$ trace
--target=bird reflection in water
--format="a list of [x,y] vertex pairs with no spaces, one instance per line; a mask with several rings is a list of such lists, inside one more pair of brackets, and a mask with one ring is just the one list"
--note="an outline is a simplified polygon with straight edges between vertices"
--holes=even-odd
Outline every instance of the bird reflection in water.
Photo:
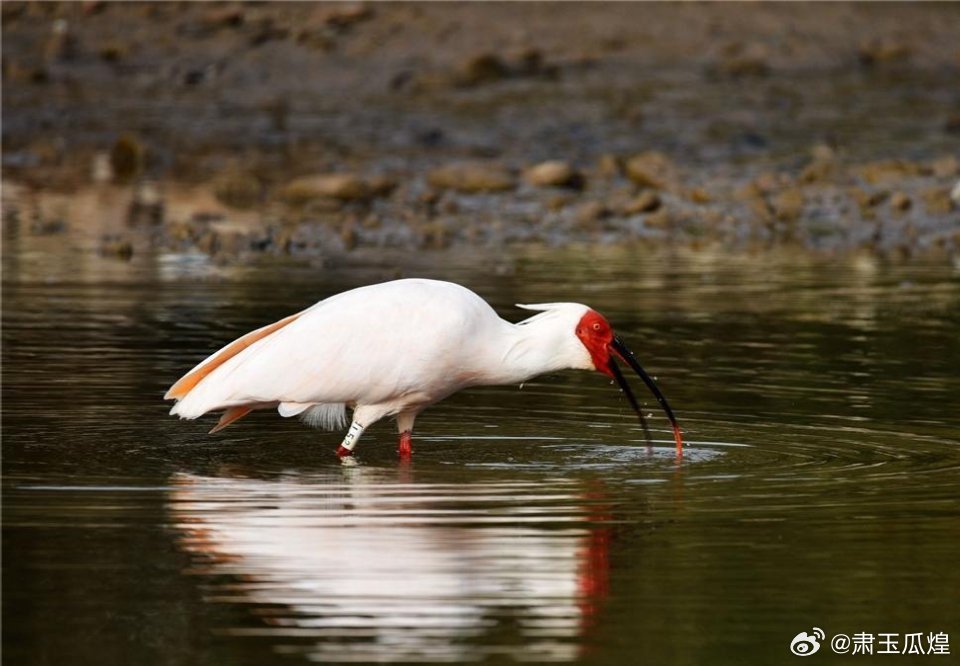
[[473,660],[496,656],[528,660],[566,661],[579,657],[608,589],[611,534],[602,489],[566,480],[527,482],[416,483],[412,468],[385,470],[360,466],[323,473],[265,479],[177,474],[173,479],[168,505],[181,546],[193,556],[192,574],[214,577],[208,601],[245,605],[257,619],[248,626],[226,628],[228,635],[266,638],[278,652],[300,652],[313,661],[434,661]]

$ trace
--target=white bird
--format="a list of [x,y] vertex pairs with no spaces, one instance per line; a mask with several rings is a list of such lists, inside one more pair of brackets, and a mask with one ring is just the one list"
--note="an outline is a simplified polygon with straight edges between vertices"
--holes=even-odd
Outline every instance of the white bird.
[[678,453],[682,447],[681,430],[664,396],[602,316],[585,305],[573,303],[517,305],[540,313],[516,324],[505,321],[477,294],[455,283],[423,279],[404,279],[354,289],[324,299],[307,309],[245,335],[202,361],[169,389],[164,398],[177,400],[170,413],[190,420],[212,411],[225,410],[212,434],[257,409],[276,408],[283,417],[299,415],[309,424],[331,430],[346,427],[346,407],[352,408],[352,422],[337,454],[349,457],[365,429],[386,416],[396,416],[400,438],[399,453],[406,458],[412,451],[412,428],[421,410],[468,386],[519,384],[539,375],[565,369],[597,370],[615,379],[643,423],[642,411],[613,358],[624,360],[649,387],[672,423]]

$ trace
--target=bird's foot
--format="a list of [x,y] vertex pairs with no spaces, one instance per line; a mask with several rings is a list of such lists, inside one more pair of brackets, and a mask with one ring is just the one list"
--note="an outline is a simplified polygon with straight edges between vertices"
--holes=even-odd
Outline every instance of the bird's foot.
[[336,454],[340,459],[348,457],[353,455],[351,450],[346,448],[342,445],[337,449]]
[[405,459],[410,458],[413,452],[412,445],[412,435],[410,431],[407,431],[400,434],[399,445],[398,451],[400,458]]

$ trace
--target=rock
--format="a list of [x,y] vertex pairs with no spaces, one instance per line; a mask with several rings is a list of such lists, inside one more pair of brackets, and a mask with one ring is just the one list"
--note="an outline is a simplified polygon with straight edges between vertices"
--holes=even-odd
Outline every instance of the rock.
[[945,121],[944,126],[944,131],[948,133],[960,133],[960,113],[954,113]]
[[68,21],[62,18],[54,20],[52,27],[50,36],[45,46],[45,55],[48,60],[53,61],[67,61],[76,58],[79,54],[79,46],[77,38],[71,30]]
[[833,161],[836,156],[835,150],[830,146],[824,143],[820,143],[814,145],[811,149],[810,154],[814,161],[826,162]]
[[336,45],[335,39],[329,35],[328,29],[322,28],[306,28],[296,32],[296,39],[297,43],[323,52],[329,52],[334,50]]
[[340,230],[340,238],[345,250],[352,250],[356,247],[358,240],[358,236],[356,226],[352,223],[346,222]]
[[0,11],[2,11],[2,23],[8,27],[15,21],[19,19],[24,13],[27,6],[27,2],[17,2],[5,1],[0,6]]
[[849,193],[856,201],[862,214],[864,214],[871,209],[875,208],[888,199],[890,194],[888,190],[876,190],[868,192],[860,188],[850,188]]
[[446,227],[439,223],[425,223],[419,227],[420,241],[421,247],[432,249],[443,249],[449,246],[450,240],[449,233]]
[[368,6],[364,4],[350,4],[344,3],[327,10],[319,18],[325,25],[342,30],[373,18],[374,14],[373,10]]
[[376,196],[370,184],[358,176],[351,174],[334,173],[336,174],[319,174],[297,178],[283,188],[281,196],[290,205],[301,206],[318,199],[324,199],[348,202],[366,201]]
[[706,190],[702,188],[693,188],[687,191],[687,198],[692,202],[701,205],[712,202],[712,198]]
[[545,72],[543,53],[539,49],[533,48],[525,48],[518,52],[512,59],[515,64],[516,73],[521,76],[536,76]]
[[444,215],[451,216],[459,214],[461,210],[460,204],[453,198],[442,198],[438,206],[437,213]]
[[239,209],[252,208],[260,202],[262,187],[260,181],[251,173],[241,170],[228,170],[215,178],[211,189],[218,200],[228,206]]
[[132,227],[144,225],[153,226],[162,224],[165,214],[165,205],[159,190],[154,183],[148,181],[139,183],[135,189],[127,211],[126,224]]
[[174,241],[181,242],[188,240],[193,237],[193,227],[188,221],[172,221],[167,224],[165,231],[167,236]]
[[932,174],[938,178],[949,178],[957,175],[960,171],[960,161],[952,155],[949,155],[932,161],[929,166]]
[[719,58],[710,69],[710,73],[720,76],[734,78],[767,76],[771,70],[768,62],[769,56],[765,47],[756,43],[745,46],[739,43],[735,43],[726,47]]
[[676,170],[673,164],[667,156],[657,151],[648,151],[630,158],[625,165],[625,172],[632,182],[640,186],[659,190],[667,189],[675,183],[677,179]]
[[398,186],[397,180],[389,176],[381,175],[367,178],[367,184],[372,196],[376,198],[390,196]]
[[810,163],[800,172],[799,180],[806,184],[827,182],[835,177],[837,172],[837,164],[831,159],[815,159]]
[[662,202],[660,197],[656,192],[649,190],[645,190],[626,204],[623,210],[625,214],[630,215],[655,211],[661,206]]
[[513,189],[516,185],[514,177],[508,170],[501,166],[493,164],[478,162],[467,162],[447,165],[433,170],[427,176],[428,183],[435,188],[450,189],[465,193],[498,192]]
[[54,235],[66,232],[69,226],[64,218],[60,216],[54,216],[48,217],[37,214],[31,222],[30,227],[30,232],[34,235]]
[[134,253],[134,248],[131,241],[119,236],[111,235],[103,238],[100,244],[99,251],[102,256],[108,256],[117,258],[124,261],[129,261],[132,257]]
[[441,197],[441,193],[436,190],[428,189],[419,194],[416,201],[419,204],[426,208],[431,209],[437,204]]
[[245,15],[243,10],[239,8],[228,7],[212,9],[204,13],[199,22],[205,27],[212,29],[227,28],[236,28],[242,26],[245,21]]
[[483,53],[469,58],[462,66],[456,78],[457,83],[462,86],[475,86],[500,80],[508,76],[509,71],[506,65],[498,56],[488,53]]
[[574,216],[577,223],[583,229],[594,230],[598,228],[598,222],[610,216],[610,211],[603,203],[596,201],[591,201],[583,203],[577,207]]
[[286,39],[290,33],[289,28],[277,24],[273,17],[265,16],[256,23],[247,41],[251,47],[258,47],[270,41]]
[[220,240],[216,231],[212,230],[207,230],[201,233],[195,240],[195,246],[202,252],[209,255],[213,255],[219,250]]
[[108,2],[105,0],[88,0],[82,3],[82,11],[85,16],[93,16],[104,12],[107,8]]
[[556,212],[562,210],[575,201],[575,196],[568,194],[556,194],[548,199],[545,204],[546,209],[552,212]]
[[899,212],[904,212],[908,210],[912,207],[912,201],[909,196],[902,192],[895,192],[890,198],[890,205],[893,210]]
[[863,66],[871,67],[903,61],[910,57],[911,51],[905,44],[888,39],[876,38],[861,44],[858,50],[859,61]]
[[954,203],[947,188],[934,188],[925,191],[921,195],[923,199],[926,212],[931,215],[936,215],[947,214],[953,211],[954,207]]
[[218,233],[218,241],[217,254],[222,255],[228,255],[234,257],[251,248],[251,240],[247,234],[237,231],[231,231],[229,232],[222,232]]
[[39,65],[26,64],[11,58],[4,56],[2,60],[2,76],[4,83],[15,82],[27,82],[33,84],[42,84],[49,83],[50,79],[50,74],[46,67]]
[[584,184],[583,176],[567,162],[556,160],[551,160],[536,165],[527,170],[525,176],[530,184],[541,187],[566,187],[579,190]]
[[113,180],[114,176],[111,164],[110,156],[104,152],[96,152],[91,161],[91,178],[94,182],[101,183],[107,183]]
[[661,207],[660,209],[647,215],[644,219],[644,225],[648,227],[662,229],[666,228],[672,225],[674,220],[665,207]]
[[876,184],[891,181],[898,181],[922,175],[920,165],[903,160],[882,160],[862,165],[859,170],[861,176],[869,183]]
[[118,139],[113,146],[110,153],[110,163],[115,178],[119,181],[130,181],[144,170],[146,149],[133,135],[125,134]]
[[804,205],[804,197],[802,191],[798,188],[790,188],[777,193],[772,199],[770,204],[774,214],[779,221],[791,223],[795,222],[801,215]]
[[623,173],[623,162],[621,158],[612,154],[604,154],[598,159],[597,168],[598,173],[603,177],[612,178],[619,176]]
[[103,62],[116,63],[122,60],[127,55],[128,51],[127,47],[121,44],[115,43],[107,44],[99,48],[98,55]]

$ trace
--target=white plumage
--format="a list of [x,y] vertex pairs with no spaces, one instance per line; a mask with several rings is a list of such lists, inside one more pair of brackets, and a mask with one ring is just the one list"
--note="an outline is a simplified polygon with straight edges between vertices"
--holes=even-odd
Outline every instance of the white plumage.
[[500,318],[485,301],[468,289],[453,283],[422,279],[405,279],[355,289],[327,298],[300,313],[246,335],[202,361],[169,390],[165,398],[178,399],[170,413],[190,420],[212,411],[227,410],[215,431],[255,409],[276,407],[283,417],[300,416],[308,424],[329,429],[342,428],[346,423],[346,406],[353,409],[353,424],[340,453],[349,453],[363,429],[386,416],[397,416],[400,432],[406,435],[407,450],[414,419],[422,409],[463,388],[478,385],[520,383],[537,375],[566,368],[607,370],[598,366],[596,354],[579,332],[588,313],[607,323],[584,304],[561,303],[521,306],[541,313],[515,325]]

